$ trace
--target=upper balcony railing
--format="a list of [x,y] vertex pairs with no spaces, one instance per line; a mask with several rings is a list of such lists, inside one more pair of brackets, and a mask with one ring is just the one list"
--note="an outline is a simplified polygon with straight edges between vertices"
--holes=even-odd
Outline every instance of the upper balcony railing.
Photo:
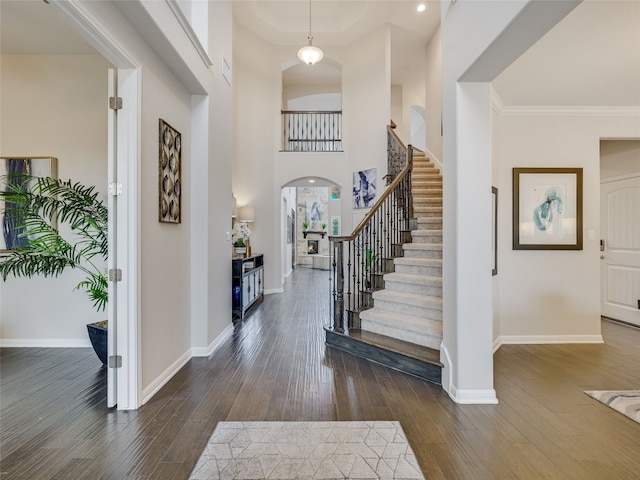
[[342,111],[286,111],[282,110],[282,151],[287,152],[342,152]]

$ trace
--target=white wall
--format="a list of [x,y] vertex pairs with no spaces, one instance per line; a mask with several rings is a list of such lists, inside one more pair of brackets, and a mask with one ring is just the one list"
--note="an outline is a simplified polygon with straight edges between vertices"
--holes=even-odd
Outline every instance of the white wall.
[[397,135],[406,146],[409,142],[410,134],[410,123],[404,121],[403,104],[403,85],[391,85],[391,112],[390,119],[395,122],[396,126],[395,130]]
[[[289,276],[293,270],[293,251],[295,247],[293,240],[296,237],[292,237],[292,243],[287,243],[288,221],[288,217],[293,214],[297,224],[296,205],[296,187],[284,187],[282,190],[282,210],[282,236],[283,240],[282,247],[282,267],[283,277]],[[295,236],[295,225],[291,232],[291,236]]]
[[[215,51],[217,63],[209,68],[195,47],[166,2],[101,2],[81,1],[71,6],[97,22],[101,31],[118,46],[122,54],[98,45],[105,53],[124,63],[138,65],[141,82],[139,154],[129,159],[140,167],[138,225],[130,226],[139,237],[139,291],[136,317],[128,320],[138,326],[139,346],[138,352],[140,388],[145,401],[181,367],[201,345],[192,346],[191,329],[197,327],[212,348],[221,331],[231,327],[230,262],[230,246],[224,233],[231,228],[231,114],[231,93],[221,77],[221,54],[231,63],[231,2],[221,1],[209,6],[209,22],[221,15],[216,31],[209,30],[209,51]],[[158,118],[165,120],[182,133],[183,146],[182,171],[182,223],[178,225],[160,224],[158,220]],[[202,235],[206,240],[201,250],[192,255],[194,235]],[[206,291],[192,297],[190,289],[193,281],[196,286],[206,285]],[[208,261],[209,269],[198,269],[193,265],[203,263]],[[205,316],[205,321],[192,321],[192,315]],[[194,226],[195,219],[206,228],[200,230]],[[206,208],[198,210],[195,202],[206,204]],[[204,175],[211,182],[197,182]],[[205,216],[193,216],[205,210]]]
[[[142,104],[141,209],[141,273],[142,277],[141,292],[142,321],[140,335],[143,358],[142,381],[144,386],[149,385],[171,365],[172,361],[184,355],[190,348],[190,233],[192,218],[192,200],[188,193],[192,189],[191,126],[191,95],[163,64],[152,57],[145,59],[145,71],[142,80]],[[157,121],[160,117],[182,134],[182,167],[181,224],[159,223],[158,218],[158,167],[157,150],[158,128]]]
[[[272,228],[281,216],[281,187],[296,179],[309,176],[322,177],[342,187],[342,194],[350,196],[353,171],[371,168],[378,168],[378,186],[386,168],[386,129],[390,116],[389,30],[387,26],[376,30],[345,48],[325,48],[325,58],[342,65],[342,95],[344,152],[327,154],[320,153],[300,154],[280,152],[280,114],[282,94],[282,74],[280,66],[290,64],[297,52],[297,47],[272,46],[236,24],[234,30],[234,54],[236,131],[233,176],[233,189],[238,199],[238,205],[250,204],[256,208],[256,221],[252,230],[252,247],[265,255],[265,288],[267,293],[280,292],[282,275],[282,233],[280,228]],[[351,202],[341,202],[343,233],[351,231]]]
[[252,229],[251,242],[253,253],[264,253],[265,292],[270,293],[280,290],[282,281],[281,262],[281,233],[278,227],[281,214],[281,188],[285,182],[277,186],[273,184],[276,152],[279,148],[281,97],[282,80],[279,60],[276,49],[235,23],[233,41],[235,136],[234,140],[233,189],[239,206],[250,205],[255,208],[256,219]]
[[[231,264],[229,260],[230,244],[225,233],[231,231],[231,200],[232,188],[231,184],[233,149],[233,84],[235,66],[233,62],[233,18],[231,1],[209,2],[210,39],[208,47],[213,63],[211,69],[213,80],[209,92],[208,114],[212,121],[209,132],[208,185],[202,185],[201,194],[207,193],[209,209],[207,219],[209,240],[206,247],[209,251],[207,275],[208,282],[207,343],[209,347],[231,324],[231,297],[228,286],[231,275]],[[222,75],[223,58],[231,68],[231,87]],[[193,261],[198,262],[197,254]]]
[[439,26],[426,48],[425,89],[425,116],[427,144],[428,150],[441,162],[443,161],[442,148],[442,68],[441,39],[441,29]]
[[640,140],[603,140],[600,144],[600,172],[601,178],[608,178],[640,172]]
[[445,365],[443,387],[459,403],[493,403],[497,401],[493,387],[492,331],[491,250],[491,92],[489,82],[575,6],[576,2],[512,2],[486,1],[482,2],[442,2],[442,28],[443,128],[444,132],[442,158],[444,166],[443,231],[443,338],[441,358]]
[[[499,163],[500,216],[503,220],[511,216],[512,182],[512,167],[583,167],[583,251],[530,251],[512,250],[511,233],[511,222],[502,221],[499,227],[499,244],[500,334],[502,342],[561,341],[598,341],[600,337],[600,262],[599,258],[600,218],[600,138],[631,138],[640,136],[640,124],[635,116],[616,116],[608,114],[576,117],[570,114],[523,114],[511,115],[506,112],[500,116]],[[593,231],[593,240],[588,239],[588,231]]]
[[[98,55],[3,55],[0,59],[0,125],[0,156],[53,156],[58,158],[58,177],[96,186],[101,198],[106,201],[107,165],[107,114],[106,107],[108,62]],[[83,292],[74,290],[76,284],[84,278],[82,272],[68,271],[58,278],[12,278],[0,283],[2,302],[0,306],[0,341],[2,345],[29,346],[89,346],[85,324],[105,318],[107,312],[95,312],[91,303]]]
[[[180,226],[156,223],[157,205],[145,203],[150,197],[145,194],[145,179],[142,184],[142,315],[141,326],[142,352],[142,382],[149,395],[193,355],[205,355],[213,349],[224,332],[231,327],[231,297],[230,293],[231,247],[225,236],[231,229],[231,214],[232,92],[222,75],[222,60],[223,56],[232,69],[233,78],[231,1],[209,3],[208,16],[209,24],[207,49],[211,54],[211,66],[199,55],[166,2],[117,3],[147,42],[142,44],[131,38],[128,44],[137,58],[143,59],[142,138],[142,177],[146,179],[145,166],[149,166],[149,178],[156,167],[157,146],[152,125],[160,115],[178,129],[183,125],[185,156],[183,160],[183,222]],[[172,47],[162,48],[163,42],[169,42]],[[192,297],[192,286],[199,291]],[[149,139],[145,137],[148,127]]]
[[285,110],[304,111],[340,111],[342,107],[342,99],[340,93],[320,93],[311,95],[292,98],[288,100],[285,106]]

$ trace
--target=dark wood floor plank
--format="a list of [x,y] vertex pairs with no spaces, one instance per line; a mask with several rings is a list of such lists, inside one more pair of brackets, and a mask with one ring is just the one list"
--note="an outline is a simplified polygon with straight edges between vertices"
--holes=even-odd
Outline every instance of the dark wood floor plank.
[[322,327],[329,322],[328,279],[326,272],[299,268],[287,281],[282,295],[268,295],[249,317],[236,325],[232,337],[208,358],[193,358],[141,409],[125,413],[105,407],[105,372],[91,349],[0,349],[0,476],[1,480],[187,479],[218,421],[272,421],[399,420],[428,479],[564,479],[637,478],[640,467],[640,425],[583,394],[586,389],[640,389],[640,330],[603,320],[604,345],[504,345],[495,355],[495,384],[499,405],[456,405],[441,388],[325,346]]

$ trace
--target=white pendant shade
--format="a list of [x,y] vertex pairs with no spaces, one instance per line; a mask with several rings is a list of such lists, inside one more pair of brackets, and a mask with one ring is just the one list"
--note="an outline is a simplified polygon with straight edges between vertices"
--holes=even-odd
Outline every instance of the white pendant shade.
[[323,56],[323,53],[321,49],[310,44],[301,48],[298,52],[298,57],[300,60],[308,65],[312,65],[322,60]]
[[321,49],[312,45],[313,38],[311,30],[311,0],[309,0],[309,26],[308,45],[300,48],[297,55],[300,60],[308,65],[313,65],[323,59],[323,53]]

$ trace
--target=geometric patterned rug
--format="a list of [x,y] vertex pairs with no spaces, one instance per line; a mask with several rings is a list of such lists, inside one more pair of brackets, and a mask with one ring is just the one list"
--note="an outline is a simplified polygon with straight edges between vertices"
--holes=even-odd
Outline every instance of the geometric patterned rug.
[[640,390],[625,390],[621,391],[585,391],[586,394],[637,422],[640,423]]
[[221,422],[217,425],[191,475],[189,480],[258,479],[424,479],[413,452],[399,423],[392,421],[378,421],[358,422]]

